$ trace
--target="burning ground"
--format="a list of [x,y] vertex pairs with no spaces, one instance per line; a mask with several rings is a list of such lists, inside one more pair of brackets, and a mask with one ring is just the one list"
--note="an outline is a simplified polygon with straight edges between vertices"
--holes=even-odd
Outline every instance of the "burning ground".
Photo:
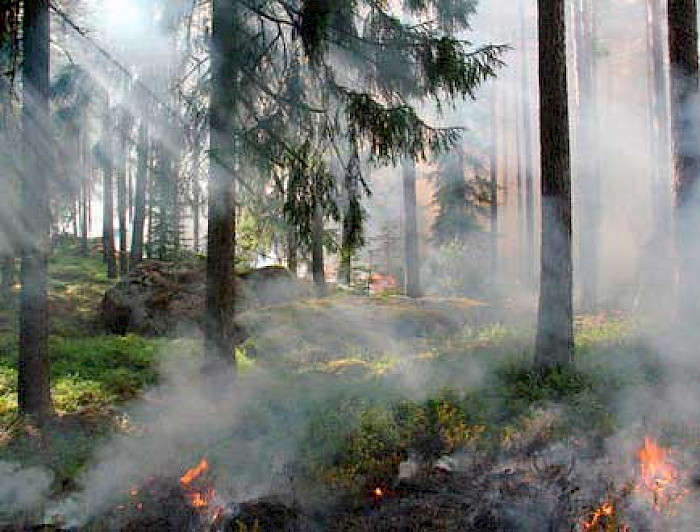
[[[43,524],[46,529],[137,530],[669,530],[692,530],[697,522],[698,442],[696,372],[687,341],[663,342],[668,336],[617,313],[581,318],[577,325],[577,367],[543,379],[529,372],[528,328],[517,313],[498,319],[494,310],[469,300],[427,300],[417,305],[402,298],[338,296],[322,301],[302,301],[250,311],[242,317],[251,335],[239,354],[242,373],[235,385],[225,376],[213,383],[199,375],[198,339],[143,340],[137,337],[61,338],[63,359],[55,370],[79,385],[62,385],[74,394],[59,403],[63,416],[43,432],[29,426],[9,425],[3,437],[1,496],[3,529],[24,530]],[[109,344],[111,357],[99,358]]]

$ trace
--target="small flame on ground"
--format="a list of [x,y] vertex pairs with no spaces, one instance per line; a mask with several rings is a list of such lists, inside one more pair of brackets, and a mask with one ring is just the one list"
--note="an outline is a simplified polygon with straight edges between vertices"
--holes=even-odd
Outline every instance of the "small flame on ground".
[[602,530],[607,530],[607,521],[615,516],[615,508],[612,503],[605,501],[600,507],[596,509],[588,520],[583,523],[583,529],[587,531],[594,531],[603,527]]
[[212,502],[216,497],[216,491],[212,488],[207,486],[203,487],[192,485],[211,469],[205,457],[195,467],[188,469],[180,479],[180,483],[185,492],[185,495],[190,505],[195,509],[204,511],[208,509]]
[[185,487],[189,486],[194,480],[209,470],[209,465],[207,459],[203,458],[198,465],[193,468],[187,470],[184,475],[180,479],[180,483]]
[[639,449],[636,456],[639,462],[640,479],[635,490],[650,495],[654,509],[659,511],[670,504],[681,500],[688,491],[679,484],[679,472],[669,459],[669,451],[661,447],[651,438],[647,435],[643,447]]

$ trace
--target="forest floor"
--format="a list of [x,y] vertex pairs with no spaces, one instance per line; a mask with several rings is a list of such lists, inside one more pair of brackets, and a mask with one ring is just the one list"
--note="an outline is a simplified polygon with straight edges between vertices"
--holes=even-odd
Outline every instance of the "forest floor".
[[[79,258],[63,250],[51,262],[52,384],[58,419],[43,430],[16,421],[17,307],[8,301],[0,311],[0,472],[47,471],[51,479],[38,498],[22,497],[20,486],[0,483],[0,523],[43,522],[51,512],[86,529],[175,530],[196,518],[209,530],[228,505],[205,486],[202,492],[207,508],[191,508],[192,494],[177,478],[205,456],[212,468],[203,477],[237,503],[237,530],[307,529],[316,530],[568,530],[588,524],[587,530],[622,530],[634,522],[633,529],[672,530],[694,519],[695,487],[700,441],[692,407],[672,415],[660,404],[695,388],[700,374],[679,362],[672,371],[637,320],[616,312],[576,318],[576,367],[541,378],[531,371],[531,322],[476,300],[427,298],[416,303],[401,297],[336,294],[324,300],[304,300],[246,312],[239,318],[249,337],[237,352],[241,374],[234,390],[211,402],[210,387],[200,382],[201,338],[154,338],[108,335],[100,328],[96,310],[109,283],[99,257]],[[640,502],[636,451],[649,433],[677,458],[669,486],[645,509]],[[665,511],[681,498],[684,504]]]

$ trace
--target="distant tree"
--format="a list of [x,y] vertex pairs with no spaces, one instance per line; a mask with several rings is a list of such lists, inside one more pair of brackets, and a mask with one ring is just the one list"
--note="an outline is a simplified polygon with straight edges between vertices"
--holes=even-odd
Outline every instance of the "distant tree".
[[355,150],[351,156],[351,161],[345,170],[343,185],[345,201],[342,217],[342,239],[340,249],[340,260],[339,277],[347,286],[351,285],[352,279],[352,257],[364,244],[364,223],[365,213],[361,204],[362,193],[369,195],[370,191],[362,175],[359,155]]
[[499,99],[497,86],[493,86],[490,105],[490,125],[489,177],[490,193],[490,227],[491,239],[490,268],[493,285],[497,279],[498,263],[498,236],[499,232],[498,215],[499,210],[498,175],[499,138],[498,125],[498,105]]
[[566,52],[565,0],[538,0],[540,119],[542,203],[542,238],[540,291],[537,333],[535,352],[535,364],[542,371],[569,364],[573,358],[572,246],[571,231],[571,185]]
[[112,117],[112,112],[107,101],[103,111],[101,140],[97,147],[97,155],[103,175],[103,192],[102,196],[103,210],[103,254],[107,269],[108,278],[113,279],[118,276],[114,232],[114,200],[113,177],[113,163]]
[[422,291],[420,280],[420,264],[417,211],[416,196],[416,166],[413,160],[404,163],[403,170],[404,228],[404,244],[405,278],[404,290],[406,296],[413,298],[421,297]]
[[700,201],[698,186],[700,175],[700,159],[698,155],[698,146],[700,142],[700,126],[697,114],[698,82],[698,33],[696,0],[668,0],[669,51],[670,57],[671,119],[675,176],[676,214],[676,237],[679,250],[679,311],[684,318],[695,317],[700,309],[700,281],[697,267],[700,262],[700,244],[697,243]]
[[595,14],[593,3],[589,0],[577,0],[574,9],[574,36],[578,93],[576,113],[577,150],[578,154],[576,163],[580,210],[579,265],[581,272],[581,306],[585,311],[593,312],[597,309],[598,254],[600,223],[600,181],[599,152],[597,144],[598,114],[596,101]]
[[47,293],[51,219],[49,200],[50,173],[52,168],[49,107],[50,89],[49,73],[50,63],[49,43],[50,33],[49,0],[29,0],[24,3],[22,23],[23,49],[22,77],[23,81],[23,100],[22,117],[24,153],[23,176],[21,190],[22,215],[27,234],[21,246],[21,283],[20,314],[18,393],[19,410],[21,415],[43,422],[53,414],[50,389],[49,332],[49,317]]
[[128,237],[128,207],[127,172],[128,154],[131,149],[131,137],[132,121],[131,117],[126,110],[122,108],[116,112],[117,137],[115,159],[117,194],[117,217],[119,225],[119,268],[122,275],[126,274],[129,270]]
[[522,0],[517,1],[520,37],[519,41],[520,61],[520,76],[522,101],[519,108],[521,125],[520,140],[523,153],[523,181],[525,201],[525,246],[523,276],[527,287],[532,288],[535,284],[535,241],[534,180],[533,176],[534,170],[533,160],[535,156],[533,142],[532,120],[530,92],[530,57],[528,51],[528,25],[526,3]]
[[143,118],[139,128],[137,147],[137,160],[133,223],[131,249],[131,266],[138,264],[142,261],[143,257],[145,222],[146,214],[146,199],[148,177],[149,161],[149,151],[148,128]]
[[[437,209],[437,214],[432,228],[433,238],[438,244],[446,244],[455,242],[464,243],[470,235],[481,231],[480,219],[487,216],[491,202],[491,184],[485,177],[486,170],[481,162],[475,157],[467,157],[460,151],[441,157],[439,170],[434,177],[435,187],[433,202]],[[468,165],[475,175],[471,178],[467,178]]]

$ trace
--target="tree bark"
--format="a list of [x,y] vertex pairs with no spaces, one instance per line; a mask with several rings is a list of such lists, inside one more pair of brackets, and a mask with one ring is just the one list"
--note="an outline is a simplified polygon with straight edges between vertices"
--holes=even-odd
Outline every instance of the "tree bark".
[[312,230],[312,275],[318,296],[322,297],[326,295],[326,286],[324,256],[324,214],[321,200],[320,181],[320,176],[314,176],[314,214]]
[[676,210],[676,235],[679,257],[679,315],[685,320],[695,318],[700,307],[700,282],[698,268],[700,261],[700,245],[697,241],[700,226],[698,193],[697,186],[700,163],[697,152],[700,139],[697,115],[698,77],[698,43],[697,8],[695,0],[669,0],[668,9],[671,103],[671,112]]
[[573,326],[571,228],[571,185],[566,54],[565,0],[538,0],[541,169],[542,173],[542,236],[540,292],[535,357],[535,365],[543,371],[572,363],[574,343]]
[[499,208],[498,203],[499,198],[498,183],[498,156],[499,152],[498,147],[498,93],[497,86],[494,86],[491,98],[490,144],[490,162],[489,166],[490,178],[490,225],[491,251],[490,255],[491,267],[490,266],[492,284],[495,290],[498,277],[498,247],[499,235],[498,212]]
[[139,135],[137,149],[137,168],[135,190],[133,227],[132,234],[131,257],[131,266],[138,264],[143,260],[143,254],[144,236],[146,212],[146,192],[148,177],[148,158],[149,154],[148,143],[148,131],[145,122],[142,122],[139,128]]
[[236,366],[234,350],[235,340],[233,327],[234,311],[235,198],[234,177],[234,165],[231,160],[235,153],[232,119],[235,94],[235,73],[231,71],[232,56],[234,52],[231,34],[233,30],[233,5],[225,0],[213,0],[211,55],[210,149],[210,168],[208,198],[208,233],[206,266],[205,337],[205,371],[215,372],[223,366]]
[[577,0],[573,8],[574,42],[576,51],[575,58],[577,87],[576,126],[576,178],[581,222],[579,226],[579,261],[581,288],[581,308],[588,312],[595,312],[597,305],[598,265],[598,253],[600,218],[600,174],[597,141],[598,126],[595,88],[596,82],[594,49],[595,45],[594,6],[587,0]]
[[88,160],[85,138],[81,134],[79,151],[81,178],[81,223],[80,252],[81,256],[88,257],[89,248],[89,202],[88,197],[90,193],[90,178],[88,164]]
[[1,259],[0,265],[2,278],[0,289],[0,294],[3,300],[9,301],[12,296],[12,292],[15,282],[15,258],[8,256],[6,256]]
[[521,113],[522,133],[522,141],[521,145],[524,152],[524,167],[523,171],[525,195],[525,247],[524,260],[525,264],[523,273],[527,289],[533,289],[535,285],[535,229],[533,161],[534,157],[529,69],[530,65],[528,50],[527,27],[527,15],[524,0],[519,0],[519,12],[521,37],[520,42],[521,85],[522,99]]
[[404,162],[403,173],[404,219],[405,268],[405,292],[406,296],[413,298],[421,297],[420,270],[418,243],[417,209],[416,196],[416,167],[413,161]]
[[102,152],[101,157],[102,161],[103,181],[103,245],[104,255],[107,267],[107,272],[108,278],[113,279],[117,277],[117,264],[115,255],[114,232],[114,207],[112,145],[109,110],[105,108],[105,113],[102,136]]
[[117,144],[118,153],[116,158],[117,198],[117,214],[119,225],[119,268],[122,275],[127,273],[129,265],[128,246],[128,232],[127,211],[128,207],[127,194],[126,156],[128,147],[127,137],[128,133],[126,130],[128,121],[125,115],[125,112],[121,112],[118,121],[118,129],[119,141]]
[[296,234],[294,228],[290,227],[286,230],[287,236],[287,267],[294,275],[298,275],[298,246]]
[[53,412],[50,389],[49,322],[47,290],[48,282],[48,259],[50,252],[50,228],[51,224],[49,194],[52,149],[51,145],[49,105],[50,80],[49,76],[50,62],[49,46],[50,34],[49,0],[26,0],[24,4],[23,29],[23,41],[24,59],[22,67],[24,98],[22,111],[24,158],[24,174],[21,185],[21,202],[28,237],[21,247],[21,276],[18,397],[20,415],[42,422],[51,416]]

